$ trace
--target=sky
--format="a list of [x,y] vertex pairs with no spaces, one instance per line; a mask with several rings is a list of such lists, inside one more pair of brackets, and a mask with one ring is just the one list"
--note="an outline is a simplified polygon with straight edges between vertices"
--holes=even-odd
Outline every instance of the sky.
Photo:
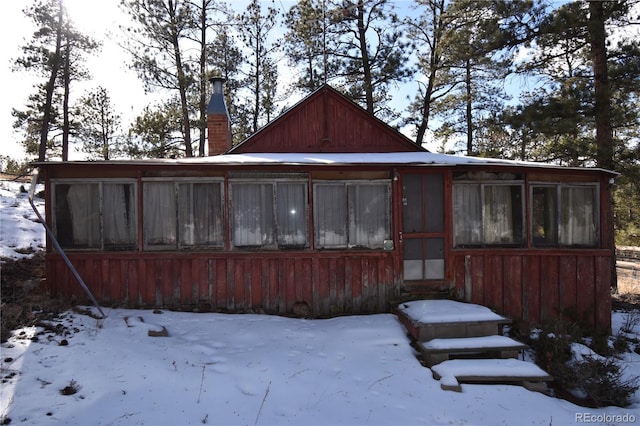
[[[102,49],[98,54],[88,57],[86,64],[93,76],[92,80],[78,83],[72,89],[76,95],[80,95],[86,90],[90,90],[100,86],[107,88],[114,103],[124,116],[130,116],[140,111],[148,102],[141,84],[134,72],[128,69],[126,65],[127,57],[117,44],[118,26],[124,16],[118,7],[119,0],[102,0],[98,1],[76,0],[63,0],[71,17],[80,31],[103,41]],[[0,134],[3,140],[0,154],[23,160],[24,152],[19,142],[19,135],[14,132],[12,127],[13,119],[11,115],[12,108],[23,108],[28,96],[33,92],[32,86],[34,78],[23,72],[11,72],[15,58],[20,55],[19,47],[24,45],[31,37],[34,28],[32,22],[24,16],[22,10],[33,2],[29,0],[18,0],[3,3],[3,15],[5,22],[0,28],[0,35],[3,41],[3,47],[0,53],[0,78],[5,84],[5,93],[0,99]]]
[[[127,128],[129,123],[155,97],[145,93],[141,82],[133,71],[129,70],[127,66],[128,54],[118,46],[119,25],[127,19],[125,14],[117,7],[121,0],[102,0],[98,1],[78,0],[63,0],[71,17],[80,31],[102,41],[102,49],[98,54],[88,57],[86,65],[93,77],[90,81],[76,82],[72,88],[72,96],[80,96],[85,91],[101,86],[107,89],[115,106],[121,113],[123,120],[123,127]],[[7,155],[13,158],[23,160],[24,150],[19,142],[20,137],[12,128],[13,119],[11,115],[12,108],[23,108],[29,94],[33,92],[32,86],[34,78],[23,72],[12,72],[13,61],[20,55],[19,47],[24,45],[31,37],[34,25],[24,16],[22,9],[31,4],[31,0],[16,0],[3,4],[4,25],[0,26],[0,35],[3,41],[3,47],[0,51],[0,79],[5,82],[5,95],[0,98],[0,134],[3,140],[0,151],[0,155]],[[281,11],[289,9],[295,2],[291,0],[278,0],[274,3]],[[409,84],[396,93],[396,101],[403,101],[411,89]],[[231,2],[235,8],[241,11],[246,0]],[[397,1],[397,6],[411,4],[408,0]],[[81,155],[71,153],[70,159],[81,159]],[[287,75],[281,75],[282,79],[286,79]]]

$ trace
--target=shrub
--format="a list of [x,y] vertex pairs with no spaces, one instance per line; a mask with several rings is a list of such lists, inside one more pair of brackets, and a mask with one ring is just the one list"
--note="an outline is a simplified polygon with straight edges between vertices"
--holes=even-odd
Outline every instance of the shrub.
[[571,377],[570,383],[571,387],[571,393],[583,400],[585,404],[594,407],[614,406],[626,407],[631,403],[630,398],[638,388],[638,378],[625,379],[623,376],[623,371],[615,361],[607,358],[603,359],[588,358],[580,362],[571,363],[568,369]]

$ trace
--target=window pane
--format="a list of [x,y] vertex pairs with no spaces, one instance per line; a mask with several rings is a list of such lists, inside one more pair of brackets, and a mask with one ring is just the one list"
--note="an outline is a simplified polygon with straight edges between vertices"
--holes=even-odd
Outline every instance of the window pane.
[[522,191],[520,186],[496,185],[488,185],[484,187],[484,242],[487,244],[513,244],[522,242]]
[[385,184],[372,185],[368,184],[354,184],[348,186],[349,203],[349,245],[374,248],[383,246],[384,240],[389,238],[389,232],[390,217],[389,210],[390,206],[389,191],[389,186]]
[[302,183],[279,183],[277,186],[277,215],[278,237],[278,244],[284,246],[305,246],[307,242],[306,197],[306,184]]
[[557,187],[533,187],[532,192],[532,237],[534,245],[555,245],[557,242]]
[[592,187],[579,187],[561,187],[561,201],[560,224],[559,235],[560,243],[566,245],[584,245],[591,246],[596,245],[598,239],[597,220],[596,215],[597,211],[596,196],[596,190]]
[[480,190],[480,185],[455,185],[453,193],[454,198],[453,203],[454,213],[453,211],[454,229],[454,242],[456,246],[467,245],[476,245],[482,243],[482,214]]
[[116,183],[117,184],[103,183],[103,208],[104,242],[105,248],[119,248],[123,249],[135,246],[137,240],[136,223],[137,222],[135,196],[133,184]]
[[177,228],[176,219],[176,204],[174,182],[146,182],[144,185],[143,195],[144,199],[144,221],[145,241],[147,245],[172,247],[176,247],[176,232]]
[[232,214],[234,223],[233,236],[233,241],[235,246],[260,246],[274,244],[273,188],[273,184],[237,183],[232,185],[233,204],[232,209]]
[[220,183],[183,183],[178,185],[178,194],[179,198],[178,209],[178,219],[180,234],[179,240],[181,245],[197,245],[224,246],[221,188]]
[[54,187],[56,232],[56,236],[62,247],[75,248],[101,248],[100,223],[100,209],[99,188],[98,184],[56,184]]
[[315,232],[316,244],[318,248],[329,247],[345,247],[347,244],[347,222],[346,199],[346,190],[344,185],[315,184],[315,197],[314,201],[315,209]]

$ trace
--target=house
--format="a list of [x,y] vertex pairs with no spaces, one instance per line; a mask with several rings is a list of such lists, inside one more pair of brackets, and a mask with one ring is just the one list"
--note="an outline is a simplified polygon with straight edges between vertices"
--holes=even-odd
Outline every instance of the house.
[[[605,331],[610,328],[610,290],[615,271],[610,196],[613,172],[592,168],[573,168],[537,163],[444,155],[429,153],[328,86],[320,88],[233,149],[220,81],[215,81],[208,119],[209,156],[196,158],[86,162],[44,162],[37,164],[45,178],[47,221],[63,248],[97,300],[108,305],[290,314],[296,304],[308,304],[309,314],[318,317],[346,314],[388,312],[392,303],[417,297],[444,297],[486,305],[502,314],[531,323],[569,315]],[[49,241],[46,258],[47,285],[54,296],[83,297],[83,291]]]

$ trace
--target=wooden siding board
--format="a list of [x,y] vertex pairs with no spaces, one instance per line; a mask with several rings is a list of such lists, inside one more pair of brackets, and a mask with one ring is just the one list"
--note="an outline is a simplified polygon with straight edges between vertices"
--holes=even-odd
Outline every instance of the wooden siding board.
[[471,256],[470,260],[472,275],[472,298],[470,302],[484,305],[485,301],[489,300],[488,296],[485,292],[485,265],[486,261],[484,256],[479,255],[475,256]]
[[252,309],[262,306],[263,302],[262,272],[263,268],[262,267],[263,259],[259,258],[252,262],[253,266],[252,268],[251,283],[251,301],[250,305]]
[[562,315],[569,320],[577,318],[570,318],[576,314],[577,314],[576,276],[576,266],[577,262],[575,256],[566,256],[559,259],[559,308]]
[[595,320],[596,328],[602,331],[611,331],[611,299],[612,269],[612,257],[598,256],[595,260],[596,275],[595,286]]
[[595,325],[595,261],[594,257],[578,257],[577,262],[577,311],[580,316],[584,318],[589,325]]
[[283,261],[285,272],[285,287],[286,291],[285,296],[285,306],[286,312],[291,312],[293,308],[293,304],[297,302],[296,295],[295,266],[295,262],[290,259],[284,259]]
[[522,318],[523,314],[522,312],[523,308],[522,303],[523,292],[522,277],[522,256],[506,256],[504,259],[504,306],[503,313],[509,316],[518,318]]
[[138,261],[134,259],[130,259],[128,263],[129,263],[129,267],[128,278],[129,281],[128,286],[128,296],[127,305],[138,305],[139,303],[140,276],[139,275],[140,270]]
[[330,259],[326,258],[321,258],[319,262],[318,283],[317,294],[319,311],[325,312],[329,309],[328,300],[330,292],[331,281],[331,277],[332,271],[330,267]]
[[353,311],[357,313],[362,312],[362,302],[364,297],[366,297],[363,287],[362,266],[358,259],[350,259],[349,261],[351,265],[351,275],[352,295]]
[[484,276],[486,280],[484,284],[484,291],[485,295],[484,304],[491,308],[501,311],[503,306],[502,299],[503,295],[502,294],[503,277],[502,268],[502,258],[495,255],[486,255],[484,262]]
[[527,256],[523,258],[523,315],[522,319],[533,324],[539,323],[541,318],[541,289],[540,256]]
[[559,292],[558,288],[559,282],[559,262],[557,257],[553,256],[543,256],[541,259],[541,266],[544,265],[542,272],[541,283],[541,321],[556,317],[559,313]]
[[320,273],[321,269],[320,264],[321,260],[317,257],[313,257],[311,260],[311,277],[312,299],[311,306],[313,315],[315,316],[319,315],[322,311],[320,308],[320,298],[319,294],[320,286]]

